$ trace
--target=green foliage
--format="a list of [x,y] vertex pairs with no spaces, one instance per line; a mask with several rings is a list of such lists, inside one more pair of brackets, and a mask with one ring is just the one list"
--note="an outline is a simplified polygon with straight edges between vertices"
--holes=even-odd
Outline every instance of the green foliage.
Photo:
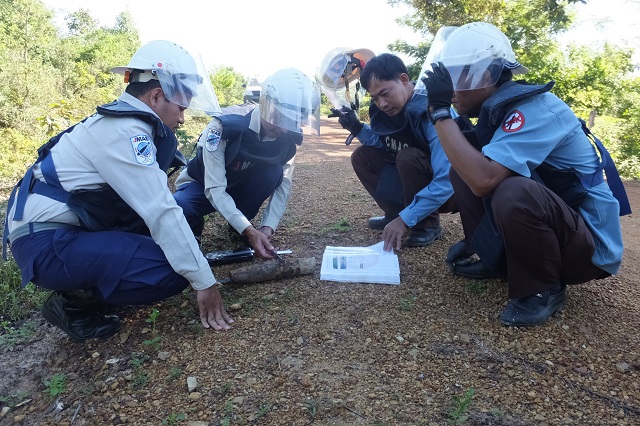
[[24,288],[21,288],[22,279],[20,270],[13,259],[9,259],[8,261],[0,260],[0,317],[5,333],[9,324],[14,325],[27,318],[37,307],[41,306],[49,293],[36,287],[30,283]]
[[324,234],[333,231],[341,232],[345,232],[349,230],[350,226],[348,219],[344,217],[341,217],[334,225],[324,228],[320,232]]
[[163,338],[157,334],[156,326],[157,324],[157,319],[160,313],[156,308],[153,308],[149,316],[145,321],[153,326],[151,331],[153,338],[149,339],[143,341],[143,344],[156,347],[160,342]]
[[162,420],[161,424],[164,426],[165,425],[176,425],[187,418],[185,414],[183,413],[171,413],[166,417]]
[[39,0],[0,0],[0,79],[4,82],[0,87],[0,135],[4,143],[0,146],[0,185],[4,186],[20,177],[26,168],[35,158],[35,150],[48,138],[94,112],[97,105],[112,101],[123,91],[122,77],[109,72],[111,67],[126,64],[140,44],[138,33],[127,11],[119,15],[113,27],[97,27],[96,22],[86,9],[81,9],[67,16],[67,34],[61,38],[54,24],[52,13]]
[[180,368],[176,367],[172,367],[169,372],[169,379],[173,381],[176,380],[182,376],[183,372],[184,371]]
[[448,414],[449,416],[448,423],[454,425],[459,425],[468,419],[468,415],[466,414],[472,398],[474,394],[474,388],[470,388],[461,396],[453,396],[452,407]]
[[272,406],[272,404],[268,403],[265,403],[261,404],[258,410],[255,415],[255,418],[259,418],[264,416],[265,415],[271,410]]
[[317,402],[312,398],[310,397],[305,400],[304,404],[303,404],[308,413],[312,420],[314,420],[316,415],[317,415],[318,409]]
[[405,298],[401,298],[399,301],[400,309],[403,311],[412,311],[414,308],[415,303],[417,299],[416,296],[411,295]]
[[57,373],[52,375],[49,379],[45,380],[44,384],[45,384],[46,388],[44,392],[48,394],[50,397],[54,398],[66,391],[66,375],[63,373]]
[[234,409],[233,400],[229,399],[225,403],[222,410],[223,414],[223,416],[220,422],[221,426],[227,426],[231,425],[231,421],[234,416]]
[[609,116],[618,121],[616,131],[604,136],[598,134],[612,154],[623,177],[637,179],[640,175],[640,87],[637,76],[633,76],[632,49],[605,45],[601,48],[570,46],[563,52],[556,40],[557,35],[568,29],[575,15],[574,5],[581,0],[569,0],[562,2],[543,0],[490,0],[483,2],[468,0],[457,0],[444,2],[439,0],[387,0],[390,5],[404,4],[413,9],[411,13],[399,20],[400,25],[406,26],[423,35],[425,41],[415,46],[399,39],[387,47],[392,51],[405,53],[417,61],[408,65],[410,76],[415,79],[428,53],[434,35],[441,26],[460,25],[475,21],[485,21],[493,23],[507,35],[519,61],[531,69],[524,78],[531,83],[545,83],[552,80],[556,82],[553,92],[570,106],[579,117],[589,122],[598,117]]
[[10,394],[6,396],[0,396],[0,402],[2,406],[13,407],[29,398],[30,394],[25,391],[17,391]]
[[139,354],[133,354],[130,363],[133,367],[134,371],[133,370],[132,387],[135,388],[142,388],[147,384],[149,380],[149,376],[148,372],[144,368],[144,363],[149,359],[149,355]]
[[0,351],[12,351],[16,345],[27,341],[36,334],[36,328],[38,325],[33,321],[27,321],[19,326],[17,328],[9,325],[9,321],[3,321],[1,325],[0,336]]
[[243,85],[245,78],[239,73],[234,71],[233,67],[224,66],[215,68],[210,76],[212,84],[216,93],[219,102],[222,107],[233,105],[241,104],[243,100],[243,96],[244,90]]

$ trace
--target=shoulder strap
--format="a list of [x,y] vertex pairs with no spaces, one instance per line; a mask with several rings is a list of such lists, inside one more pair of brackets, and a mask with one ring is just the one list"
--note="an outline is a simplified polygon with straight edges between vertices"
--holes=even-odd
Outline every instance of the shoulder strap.
[[613,160],[608,151],[597,137],[591,133],[584,120],[580,119],[583,131],[598,150],[601,158],[601,162],[598,169],[594,175],[601,175],[601,171],[604,170],[607,180],[607,182],[614,196],[618,200],[620,207],[620,216],[631,214],[631,209],[627,194],[617,169]]

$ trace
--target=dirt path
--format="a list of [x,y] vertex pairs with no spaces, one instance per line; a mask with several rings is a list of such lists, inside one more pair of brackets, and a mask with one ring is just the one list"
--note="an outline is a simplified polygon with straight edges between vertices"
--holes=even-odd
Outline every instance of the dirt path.
[[[626,249],[622,272],[615,277],[570,288],[565,309],[542,326],[530,329],[504,328],[497,319],[506,302],[506,287],[499,281],[478,282],[451,276],[443,263],[447,248],[462,237],[458,215],[443,216],[444,238],[428,248],[405,249],[400,253],[401,285],[341,284],[319,280],[319,264],[325,246],[364,246],[378,243],[381,233],[364,227],[367,217],[380,213],[353,173],[348,157],[355,147],[343,144],[347,133],[329,120],[324,120],[321,137],[306,137],[296,161],[293,194],[276,241],[279,247],[293,250],[293,256],[318,258],[317,274],[294,279],[252,285],[223,287],[226,305],[237,304],[235,328],[229,333],[206,332],[197,324],[194,297],[190,291],[155,306],[160,312],[154,332],[147,321],[151,308],[123,308],[124,331],[108,340],[77,345],[43,323],[35,340],[1,356],[0,397],[23,392],[22,404],[0,418],[0,424],[51,425],[158,424],[213,425],[253,424],[272,425],[452,425],[466,414],[468,425],[640,425],[640,290],[637,266],[640,260],[640,223],[636,214],[622,218]],[[203,251],[233,248],[223,221],[216,217],[209,221]],[[67,373],[67,390],[58,397],[64,408],[56,409],[42,382],[54,373]],[[640,182],[626,183],[634,212],[640,212]],[[188,376],[197,377],[198,387],[190,393],[185,382]],[[231,266],[217,268],[216,275],[224,279]],[[474,392],[465,414],[462,402]],[[148,344],[154,335],[160,337],[159,343]],[[346,232],[336,225],[349,223]]]

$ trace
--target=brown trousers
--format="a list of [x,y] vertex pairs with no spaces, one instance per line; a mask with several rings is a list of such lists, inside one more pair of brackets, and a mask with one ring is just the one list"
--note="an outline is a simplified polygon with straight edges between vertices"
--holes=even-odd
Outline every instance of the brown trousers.
[[[507,178],[496,187],[491,200],[491,204],[497,229],[504,243],[506,255],[507,277],[509,288],[509,298],[520,298],[542,292],[560,283],[569,284],[576,284],[606,277],[610,275],[593,264],[591,260],[595,248],[593,237],[582,217],[551,190],[531,179],[519,176]],[[450,177],[455,192],[466,241],[468,248],[481,219],[486,212],[481,198],[474,195],[466,184],[455,171],[451,168]]]
[[[398,213],[411,203],[415,195],[433,180],[433,171],[428,153],[417,148],[407,147],[398,152],[394,161],[390,153],[383,149],[362,145],[355,149],[350,158],[355,172],[362,184],[383,211],[387,217],[396,217]],[[452,196],[445,204],[418,223],[413,229],[421,229],[439,224],[439,213],[452,212],[455,206],[455,200]]]

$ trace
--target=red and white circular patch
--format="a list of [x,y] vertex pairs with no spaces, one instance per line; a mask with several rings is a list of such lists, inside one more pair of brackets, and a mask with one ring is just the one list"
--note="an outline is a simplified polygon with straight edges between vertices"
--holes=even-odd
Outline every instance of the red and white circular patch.
[[506,132],[515,132],[519,130],[523,127],[525,123],[525,119],[523,114],[519,110],[515,110],[507,117],[502,126],[502,130]]

